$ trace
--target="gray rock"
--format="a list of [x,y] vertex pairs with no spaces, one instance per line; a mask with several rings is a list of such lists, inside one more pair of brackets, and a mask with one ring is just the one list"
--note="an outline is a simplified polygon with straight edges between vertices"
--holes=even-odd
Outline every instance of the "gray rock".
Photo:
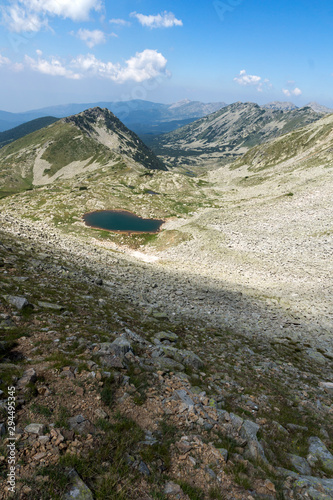
[[[260,426],[254,422],[253,422],[249,420],[245,420],[242,425],[240,433],[243,438],[248,440],[248,441],[257,439],[257,434],[260,428]],[[240,417],[238,417],[241,421]]]
[[179,337],[175,333],[162,331],[155,334],[154,339],[158,341],[158,342],[162,342],[166,340],[172,342],[176,342]]
[[149,469],[146,464],[142,461],[141,461],[138,466],[138,471],[142,474],[148,476],[150,475],[150,473]]
[[310,499],[313,500],[331,500],[333,497],[331,496],[314,489],[315,488],[311,487],[307,489],[307,493]]
[[6,301],[17,309],[19,310],[23,310],[25,308],[30,307],[28,306],[32,307],[32,306],[25,297],[20,296],[6,295],[5,297]]
[[177,484],[171,481],[170,481],[165,484],[165,485],[163,493],[166,495],[170,494],[173,495],[179,495],[183,494],[183,492],[180,486]]
[[100,356],[100,360],[101,364],[110,368],[118,368],[122,369],[125,367],[123,363],[121,358],[117,356],[111,355],[102,355],[104,356]]
[[1,423],[0,426],[0,436],[1,436],[5,435],[6,431],[6,427],[4,423]]
[[124,357],[128,352],[133,352],[130,342],[123,336],[121,336],[111,343],[107,342],[101,344],[100,349],[97,353],[98,356],[113,355],[120,357]]
[[205,470],[209,475],[212,479],[216,479],[216,474],[210,467],[206,466],[205,469]]
[[311,360],[316,362],[319,364],[323,365],[326,363],[326,359],[321,353],[314,349],[308,349],[306,352],[308,356]]
[[155,358],[152,360],[157,367],[161,370],[166,371],[181,371],[185,370],[185,366],[182,364],[178,362],[173,359],[166,357],[158,357],[160,358]]
[[139,344],[140,345],[145,346],[149,344],[145,339],[136,333],[127,328],[125,328],[125,336],[135,343]]
[[72,499],[81,500],[93,500],[93,495],[91,491],[83,481],[75,470],[76,469],[72,469],[68,474],[70,480],[70,484],[68,492],[63,496],[63,500],[74,500]]
[[[238,432],[241,428],[244,422],[244,420],[240,417],[235,414],[231,413],[229,414],[230,420],[230,422],[235,431]],[[256,439],[256,435],[259,429],[259,426],[250,421],[247,420],[246,422],[249,422],[258,428],[254,434],[254,435]],[[249,439],[246,435],[245,439]]]
[[161,347],[163,350],[166,356],[176,360],[178,362],[196,369],[202,368],[204,364],[202,360],[195,354],[191,351],[187,350],[181,350],[171,346],[162,345]]
[[175,391],[174,392],[172,397],[173,398],[171,399],[183,401],[181,402],[186,405],[188,409],[193,408],[194,408],[194,402],[184,389],[179,389]]
[[41,435],[43,436],[39,436],[38,441],[43,445],[47,444],[50,440],[50,437],[46,435]]
[[94,413],[95,414],[97,418],[106,419],[108,419],[108,415],[103,409],[97,408]]
[[75,416],[68,419],[68,422],[70,429],[82,434],[94,433],[94,427],[89,420],[85,418],[82,414]]
[[333,456],[322,441],[317,437],[309,437],[309,452],[307,457],[307,461],[308,461],[310,465],[320,465],[321,462],[325,469],[331,473],[333,473]]
[[320,387],[322,387],[328,394],[332,394],[333,396],[333,383],[331,382],[320,382]]
[[24,372],[22,377],[18,380],[17,385],[17,389],[24,388],[27,384],[31,383],[35,383],[37,379],[37,376],[35,371],[32,367]]
[[257,438],[257,433],[261,427],[259,425],[249,420],[245,420],[241,428],[240,432],[240,436],[247,441],[246,449],[243,457],[256,460],[260,459],[267,462],[262,445],[259,442]]
[[160,312],[153,312],[153,318],[154,318],[161,321],[167,321],[168,319],[168,315],[166,313]]
[[304,426],[296,425],[298,424],[287,423],[286,426],[289,429],[297,431],[304,431],[304,432],[308,431],[308,427]]
[[290,460],[291,463],[297,471],[299,473],[303,475],[311,475],[311,468],[309,464],[305,458],[296,455],[290,454],[288,456]]
[[46,309],[52,309],[50,310],[60,311],[64,310],[64,306],[57,304],[44,301],[38,301],[37,303],[39,307]]
[[[323,479],[312,476],[303,476],[296,479],[294,484],[294,488],[298,489],[297,488],[309,491],[312,491],[312,495],[314,493],[313,490],[316,492],[327,495],[331,500],[333,497],[333,479]],[[315,498],[317,497],[312,497]]]
[[25,427],[24,430],[26,433],[35,434],[41,436],[44,434],[45,428],[45,424],[33,423]]

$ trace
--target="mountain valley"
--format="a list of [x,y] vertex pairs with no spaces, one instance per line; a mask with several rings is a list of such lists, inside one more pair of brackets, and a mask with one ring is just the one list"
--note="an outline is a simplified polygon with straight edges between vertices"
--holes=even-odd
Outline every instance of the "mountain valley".
[[[267,109],[252,103],[221,104],[221,109],[206,108],[208,115],[167,134],[159,135],[147,145],[107,109],[96,107],[62,119],[0,148],[0,376],[2,380],[0,404],[0,465],[5,463],[5,388],[13,383],[17,388],[17,438],[19,498],[71,498],[78,489],[82,498],[215,500],[287,499],[292,500],[333,498],[333,376],[333,286],[333,222],[331,201],[333,189],[333,114],[313,111],[310,107],[293,109],[285,102],[280,110],[274,102]],[[164,219],[161,231],[155,234],[115,233],[87,227],[81,217],[89,211],[127,210],[142,217]],[[175,106],[190,113],[190,101]]]

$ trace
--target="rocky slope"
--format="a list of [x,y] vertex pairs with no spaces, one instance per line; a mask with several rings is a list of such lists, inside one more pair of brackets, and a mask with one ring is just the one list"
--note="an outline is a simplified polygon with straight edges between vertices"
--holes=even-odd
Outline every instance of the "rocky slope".
[[118,168],[129,168],[138,169],[142,172],[146,169],[166,170],[165,166],[137,136],[129,130],[107,109],[93,108],[79,114],[60,120],[49,126],[26,136],[1,149],[0,154],[0,189],[4,187],[6,191],[18,191],[36,186],[50,184],[56,180],[65,178],[70,179],[83,172],[91,172],[111,166],[114,171]]
[[[63,236],[58,232],[48,232],[46,226],[19,222],[7,216],[2,218],[0,253],[0,332],[1,338],[0,461],[3,467],[2,498],[7,498],[6,485],[7,428],[6,399],[8,386],[14,386],[16,397],[15,427],[17,469],[16,476],[16,499],[80,498],[217,500],[270,499],[331,498],[333,494],[332,417],[332,352],[318,349],[305,338],[295,341],[290,337],[291,323],[282,333],[277,324],[275,336],[227,329],[208,319],[216,289],[207,282],[195,287],[193,297],[186,274],[170,273],[163,281],[161,272],[152,265],[135,264],[125,256]],[[236,305],[239,299],[224,292],[223,303]],[[275,328],[273,307],[271,329]],[[189,313],[183,304],[190,301]],[[171,300],[173,287],[176,299]]]
[[157,137],[150,144],[154,151],[172,165],[197,165],[201,167],[208,166],[214,166],[232,161],[245,153],[254,146],[268,141],[319,119],[322,115],[316,113],[309,108],[304,108],[293,110],[285,110],[266,109],[253,103],[234,103],[214,113],[172,132]]

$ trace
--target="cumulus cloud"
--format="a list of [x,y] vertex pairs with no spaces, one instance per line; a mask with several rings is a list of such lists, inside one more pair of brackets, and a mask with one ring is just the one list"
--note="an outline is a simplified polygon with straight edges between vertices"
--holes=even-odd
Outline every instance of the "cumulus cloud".
[[74,73],[71,69],[67,68],[63,65],[60,60],[52,56],[49,60],[43,59],[41,50],[37,50],[37,60],[25,55],[25,64],[33,70],[47,75],[56,76],[60,76],[71,79],[80,79],[81,75],[77,73]]
[[248,75],[246,71],[247,70],[241,70],[238,76],[234,78],[234,81],[240,85],[245,86],[254,86],[259,92],[263,91],[264,87],[269,88],[273,87],[272,86],[269,80],[266,78],[263,80],[260,76],[254,75]]
[[96,45],[101,44],[106,42],[106,37],[105,33],[99,30],[98,30],[79,29],[77,33],[78,38],[85,42],[88,47],[92,48]]
[[136,18],[142,26],[145,26],[151,28],[169,28],[175,26],[183,26],[183,22],[175,17],[175,15],[171,12],[164,11],[160,14],[156,15],[145,15],[138,13],[132,11],[131,16]]
[[85,56],[80,56],[71,61],[72,66],[85,74],[95,75],[113,80],[114,82],[121,83],[131,80],[139,83],[156,77],[162,74],[166,74],[166,67],[167,61],[163,55],[155,50],[146,49],[127,60],[124,66],[118,63],[104,62],[96,58],[92,53]]
[[291,95],[296,96],[298,96],[302,94],[302,92],[298,87],[294,87],[296,88],[290,90],[288,89],[282,89],[282,91],[286,96],[290,97]]
[[40,50],[36,51],[37,58],[32,58],[26,55],[25,58],[25,64],[34,71],[53,76],[60,76],[71,79],[80,79],[85,77],[94,76],[109,79],[117,83],[123,83],[127,81],[134,81],[138,83],[155,78],[162,75],[168,75],[166,68],[167,60],[163,55],[155,50],[146,49],[127,60],[123,65],[119,63],[105,62],[96,58],[94,54],[81,55],[76,58],[71,60],[69,64],[65,64],[55,57],[45,58]]
[[35,32],[48,25],[48,18],[56,16],[70,19],[74,21],[85,21],[89,19],[89,15],[92,10],[100,11],[102,7],[102,0],[11,0],[9,4],[1,6],[2,19],[2,23],[7,25],[10,30],[16,32]]

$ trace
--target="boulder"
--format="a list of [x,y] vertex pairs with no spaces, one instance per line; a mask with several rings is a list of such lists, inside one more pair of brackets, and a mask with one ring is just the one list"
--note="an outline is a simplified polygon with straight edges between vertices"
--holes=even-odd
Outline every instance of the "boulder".
[[13,306],[20,311],[28,307],[33,307],[25,297],[20,296],[6,295],[4,298],[9,304]]
[[311,468],[309,464],[305,458],[296,455],[290,454],[289,453],[288,457],[291,463],[297,471],[299,474],[306,475],[311,475]]
[[309,452],[307,458],[308,463],[313,466],[317,464],[318,465],[322,464],[323,466],[328,472],[333,473],[333,456],[322,441],[317,437],[309,437]]
[[37,434],[38,436],[42,436],[44,433],[45,429],[45,425],[43,424],[36,423],[32,423],[28,425],[24,428],[24,430],[25,432],[31,434]]
[[75,470],[76,469],[71,469],[68,474],[70,482],[69,488],[67,492],[63,497],[63,500],[73,500],[73,498],[80,500],[93,500],[93,495],[91,491],[83,481]]
[[204,364],[202,360],[196,354],[191,351],[183,349],[183,350],[170,346],[161,345],[161,349],[162,348],[166,356],[176,360],[178,362],[195,369],[201,369]]
[[157,333],[154,336],[154,343],[160,343],[164,341],[175,342],[177,341],[179,337],[175,333],[162,331]]
[[20,389],[25,387],[30,383],[35,383],[37,379],[37,376],[35,370],[32,368],[30,368],[23,373],[22,377],[18,380],[17,384],[17,388]]
[[172,399],[176,400],[180,400],[188,409],[193,408],[195,404],[192,399],[184,389],[179,389],[175,391],[174,392],[172,398]]
[[68,419],[68,422],[70,429],[82,434],[94,433],[95,431],[94,427],[89,420],[85,418],[82,414],[75,416]]
[[267,462],[262,445],[259,442],[257,438],[257,433],[261,427],[259,425],[249,420],[245,420],[240,430],[240,436],[247,441],[245,450],[244,457],[248,459],[252,459],[256,460],[260,459]]
[[100,346],[100,349],[97,353],[98,356],[113,355],[120,357],[124,357],[128,352],[133,352],[131,344],[126,338],[125,336],[120,336],[115,341],[102,343]]
[[158,357],[160,358],[155,358],[152,360],[155,365],[161,370],[166,371],[184,371],[186,367],[182,364],[178,362],[173,359],[166,357]]

